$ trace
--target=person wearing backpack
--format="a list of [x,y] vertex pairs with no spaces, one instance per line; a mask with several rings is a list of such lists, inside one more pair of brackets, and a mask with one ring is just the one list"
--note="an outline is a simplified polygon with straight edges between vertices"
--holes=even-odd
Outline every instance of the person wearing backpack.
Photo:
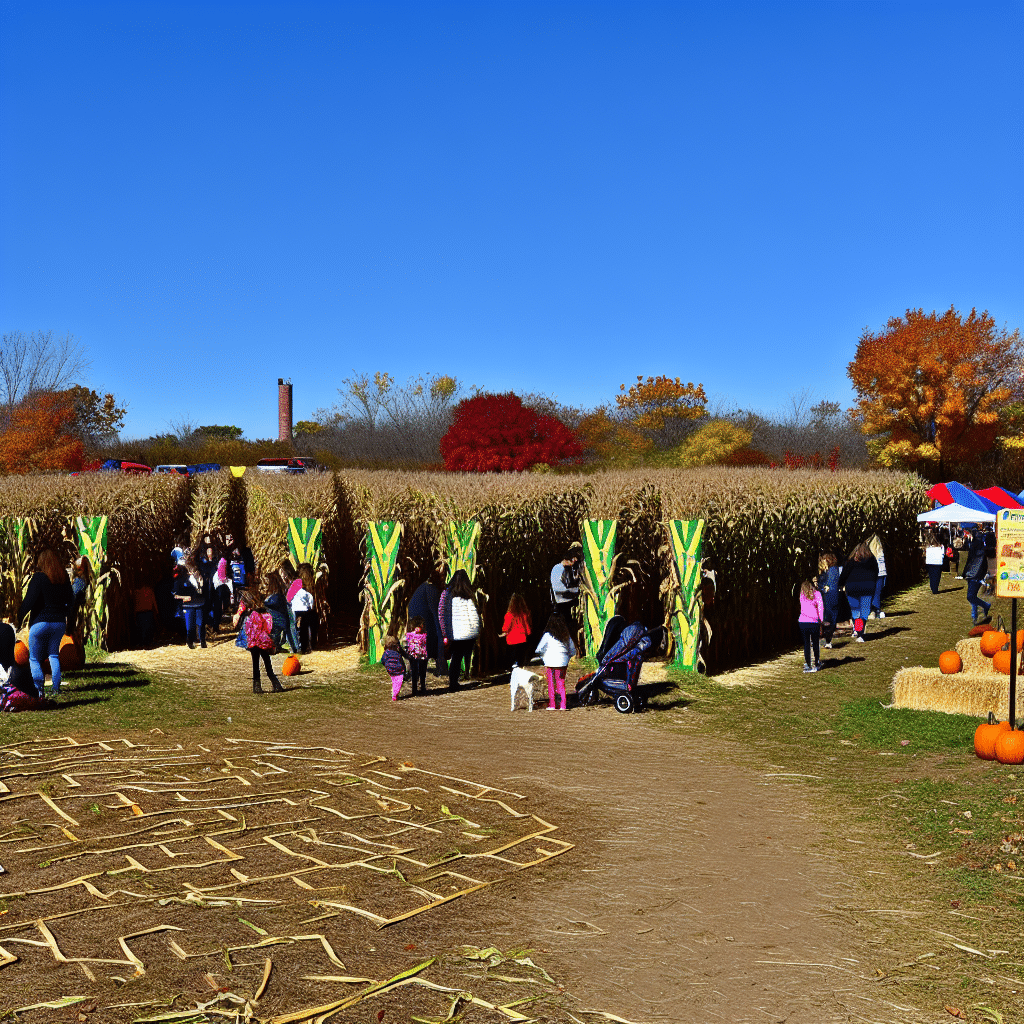
[[270,658],[276,646],[272,637],[273,623],[271,616],[257,596],[248,591],[242,594],[236,621],[245,614],[243,626],[247,648],[252,660],[252,689],[254,694],[264,694],[261,683],[260,664],[261,658],[268,678],[271,683],[273,692],[285,692],[274,672]]

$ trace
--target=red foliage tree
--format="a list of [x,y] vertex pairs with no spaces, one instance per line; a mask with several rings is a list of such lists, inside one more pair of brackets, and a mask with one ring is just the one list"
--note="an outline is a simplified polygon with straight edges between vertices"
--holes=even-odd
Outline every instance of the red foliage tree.
[[73,433],[77,419],[76,409],[70,392],[42,392],[26,399],[12,411],[8,427],[0,436],[0,468],[9,473],[24,473],[33,470],[60,471],[73,471],[82,469],[84,450],[83,441]]
[[479,472],[522,471],[539,464],[552,466],[576,463],[582,455],[582,448],[572,431],[556,418],[539,414],[534,410],[523,405],[521,399],[513,393],[501,394],[481,394],[461,402],[455,407],[452,425],[439,444],[446,470]]

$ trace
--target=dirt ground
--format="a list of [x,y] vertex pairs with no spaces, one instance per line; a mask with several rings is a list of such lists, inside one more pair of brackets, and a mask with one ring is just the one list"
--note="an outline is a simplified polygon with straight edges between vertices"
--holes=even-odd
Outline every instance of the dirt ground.
[[[739,769],[691,728],[694,713],[678,700],[669,728],[652,728],[643,715],[619,715],[608,705],[559,713],[510,711],[508,685],[479,685],[451,694],[429,676],[430,694],[392,704],[383,681],[378,695],[328,718],[303,706],[304,689],[344,687],[357,671],[354,648],[313,654],[286,694],[245,696],[246,654],[225,642],[189,657],[180,647],[117,656],[196,693],[224,697],[226,713],[216,728],[80,738],[0,748],[0,859],[4,900],[0,924],[0,1011],[72,995],[87,998],[67,1008],[28,1011],[25,1020],[127,1021],[203,1007],[260,1020],[444,1020],[453,1005],[461,1020],[745,1022],[935,1021],[935,1015],[888,1003],[876,983],[874,958],[886,953],[833,909],[866,898],[862,880],[846,874],[805,787],[785,771]],[[345,1008],[340,1001],[432,960],[414,979]],[[273,735],[267,735],[266,702],[291,702],[274,706]],[[482,1001],[453,1003],[461,989]]]

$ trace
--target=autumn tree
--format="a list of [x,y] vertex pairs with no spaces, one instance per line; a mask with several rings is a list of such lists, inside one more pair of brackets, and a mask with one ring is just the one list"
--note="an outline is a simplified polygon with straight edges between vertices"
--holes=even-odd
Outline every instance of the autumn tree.
[[694,420],[702,419],[706,414],[706,395],[701,384],[683,383],[680,378],[637,376],[637,382],[628,388],[623,383],[615,401],[615,409],[603,405],[582,419],[577,430],[581,443],[602,462],[619,462],[633,464],[647,460],[656,453],[678,445]]
[[19,403],[29,395],[44,392],[54,392],[68,389],[89,365],[83,347],[73,335],[55,336],[53,331],[34,331],[29,333],[15,330],[3,333],[0,339],[0,415],[5,421],[10,419]]
[[1024,396],[1024,348],[1018,331],[998,329],[992,316],[972,310],[965,319],[951,306],[946,312],[925,314],[922,309],[908,310],[905,316],[892,318],[880,333],[865,329],[847,371],[859,399],[852,413],[860,419],[864,433],[877,436],[872,452],[881,465],[902,465],[933,469],[943,479],[955,463],[972,459],[991,448],[1000,432],[1000,407]]
[[575,463],[583,451],[571,430],[555,417],[542,415],[525,405],[514,393],[500,394],[481,393],[459,403],[455,408],[451,426],[439,444],[446,470],[481,472],[526,470],[539,465],[558,466]]
[[25,473],[33,470],[56,471],[73,471],[82,469],[85,444],[76,432],[77,414],[71,391],[38,392],[22,400],[11,413],[6,428],[0,435],[0,466],[6,473]]

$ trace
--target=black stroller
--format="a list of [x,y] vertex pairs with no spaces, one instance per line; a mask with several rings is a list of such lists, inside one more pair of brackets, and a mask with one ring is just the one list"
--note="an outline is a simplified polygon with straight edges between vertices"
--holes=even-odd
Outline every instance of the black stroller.
[[641,668],[645,657],[655,645],[655,637],[662,631],[661,625],[647,631],[641,623],[627,624],[622,616],[613,616],[608,623],[597,655],[600,666],[597,671],[581,677],[575,688],[579,702],[583,706],[596,703],[602,693],[612,698],[618,712],[626,714],[643,708],[644,704],[638,689]]

